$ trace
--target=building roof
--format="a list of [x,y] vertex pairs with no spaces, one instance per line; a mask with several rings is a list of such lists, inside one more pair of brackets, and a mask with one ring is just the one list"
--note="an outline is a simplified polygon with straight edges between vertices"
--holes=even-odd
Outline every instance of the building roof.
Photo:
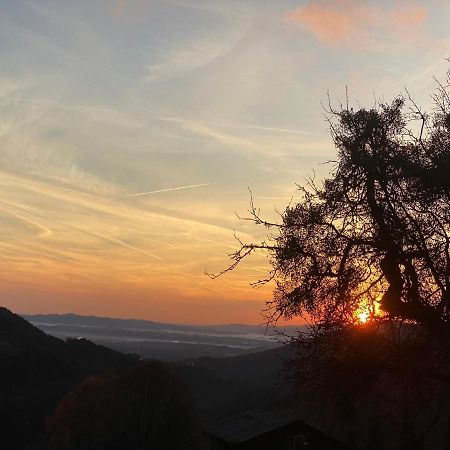
[[212,435],[224,441],[235,444],[244,442],[300,420],[292,416],[280,415],[261,410],[250,410],[238,414],[234,416],[223,419],[209,426],[205,430],[208,434]]

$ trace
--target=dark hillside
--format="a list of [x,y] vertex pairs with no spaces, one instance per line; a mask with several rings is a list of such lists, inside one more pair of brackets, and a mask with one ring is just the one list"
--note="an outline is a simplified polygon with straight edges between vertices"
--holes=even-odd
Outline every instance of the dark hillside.
[[24,319],[5,308],[0,308],[0,433],[2,450],[26,448],[42,431],[45,417],[50,414],[62,395],[88,375],[114,370],[121,370],[135,363],[135,358],[114,351],[85,340],[70,340],[64,341],[48,335],[34,327]]
[[197,403],[198,410],[203,419],[217,419],[249,408],[276,408],[289,402],[289,394],[288,387],[284,381],[284,362],[291,356],[291,350],[287,347],[283,347],[250,354],[224,358],[215,358],[205,357],[193,359],[173,365],[179,375],[189,387]]
[[293,352],[288,345],[255,353],[224,358],[217,358],[203,357],[192,360],[191,364],[205,369],[226,380],[232,380],[238,382],[250,383],[254,386],[273,386],[283,381],[283,371],[285,363],[289,358],[293,356]]

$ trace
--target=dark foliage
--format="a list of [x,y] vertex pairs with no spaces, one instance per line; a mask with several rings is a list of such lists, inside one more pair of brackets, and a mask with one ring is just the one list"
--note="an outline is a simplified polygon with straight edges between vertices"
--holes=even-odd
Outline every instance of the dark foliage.
[[78,386],[61,401],[52,417],[48,420],[48,429],[50,448],[56,450],[111,450],[115,449],[142,450],[161,450],[194,449],[197,444],[193,416],[192,404],[182,384],[166,366],[158,362],[147,362],[119,376],[113,377],[99,376],[88,379]]
[[235,268],[241,260],[256,250],[267,250],[273,269],[265,281],[275,281],[274,297],[268,304],[269,320],[301,316],[311,325],[293,340],[299,353],[292,363],[292,379],[301,393],[303,403],[312,402],[321,406],[322,417],[336,413],[339,421],[357,427],[362,416],[368,420],[359,428],[381,427],[387,417],[390,428],[377,448],[444,448],[448,439],[442,432],[448,426],[450,412],[450,71],[444,84],[439,83],[434,99],[435,109],[429,114],[422,111],[407,93],[388,104],[379,104],[370,109],[353,109],[347,104],[338,108],[329,107],[330,130],[337,152],[329,178],[319,184],[312,179],[304,186],[299,186],[301,201],[286,208],[277,224],[262,219],[252,200],[248,219],[269,229],[271,233],[266,241],[257,244],[240,242],[240,248],[231,255],[232,263],[223,273]]
[[136,359],[84,340],[71,339],[64,341],[45,334],[17,315],[4,308],[0,308],[0,433],[2,450],[18,450],[32,445],[44,428],[44,417],[50,414],[62,395],[88,375],[115,370],[122,370],[136,363]]
[[232,255],[233,262],[228,271],[255,249],[266,249],[271,257],[273,270],[269,278],[276,281],[274,300],[270,304],[274,318],[302,316],[322,330],[341,329],[358,322],[356,311],[364,307],[372,321],[408,321],[422,326],[427,332],[447,339],[450,319],[450,184],[448,175],[450,168],[450,102],[447,85],[440,85],[435,100],[436,109],[430,116],[421,111],[409,97],[398,98],[390,104],[381,104],[371,109],[354,110],[348,106],[330,110],[331,132],[338,154],[331,176],[318,186],[313,180],[299,189],[303,200],[283,211],[281,223],[270,223],[260,218],[258,210],[251,204],[251,220],[274,231],[267,242],[259,244],[242,244],[240,249]]
[[381,325],[375,323],[357,327],[353,326],[330,334],[300,335],[295,340],[297,355],[289,363],[289,376],[300,408],[309,410],[312,422],[337,436],[355,449],[446,449],[450,442],[446,431],[450,422],[450,362],[447,348],[440,345],[440,341],[430,339],[414,324],[400,324],[396,322],[387,322]]

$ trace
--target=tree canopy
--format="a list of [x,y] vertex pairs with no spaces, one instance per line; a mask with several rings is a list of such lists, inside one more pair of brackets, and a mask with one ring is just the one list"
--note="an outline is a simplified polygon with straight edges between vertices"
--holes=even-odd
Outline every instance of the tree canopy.
[[301,201],[286,208],[279,224],[264,221],[252,201],[250,210],[251,220],[270,229],[269,239],[261,243],[244,243],[232,256],[231,269],[256,249],[266,249],[270,254],[272,269],[270,277],[276,284],[273,298],[269,305],[275,318],[305,317],[318,329],[328,330],[340,328],[363,321],[403,321],[418,324],[434,334],[446,334],[450,324],[450,102],[449,95],[450,73],[444,83],[439,83],[434,99],[434,110],[429,114],[421,110],[408,93],[395,99],[391,104],[378,104],[369,109],[362,108],[355,110],[347,105],[329,109],[330,131],[338,153],[329,177],[319,184],[312,180],[300,187]]
[[326,417],[333,417],[344,427],[349,424],[367,436],[375,433],[383,442],[376,448],[443,448],[448,440],[450,363],[450,71],[444,83],[438,82],[431,113],[422,110],[407,92],[390,103],[377,103],[371,108],[352,109],[348,103],[327,110],[331,134],[337,153],[328,177],[319,183],[312,179],[299,188],[301,200],[288,206],[277,223],[265,220],[251,198],[248,220],[268,229],[267,240],[257,243],[239,241],[240,247],[231,256],[231,264],[221,274],[233,269],[254,251],[262,250],[268,253],[273,268],[267,278],[256,283],[275,282],[274,297],[267,302],[268,320],[302,316],[310,326],[288,341],[294,344],[297,351],[288,368],[289,378],[297,388],[299,405],[313,403],[326,429]]
[[184,386],[169,367],[157,361],[149,361],[140,364],[119,375],[106,374],[89,377],[77,386],[62,399],[53,414],[47,421],[47,433],[49,448],[53,450],[80,450],[125,449],[134,450],[149,449],[172,450],[188,448],[195,449],[198,445],[192,402]]

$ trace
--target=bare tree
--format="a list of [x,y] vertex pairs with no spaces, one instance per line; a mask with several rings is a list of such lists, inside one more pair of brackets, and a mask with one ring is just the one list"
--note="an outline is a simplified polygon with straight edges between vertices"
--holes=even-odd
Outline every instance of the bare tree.
[[339,157],[333,164],[330,177],[320,184],[311,179],[305,186],[299,186],[301,201],[286,208],[279,224],[263,220],[252,199],[248,220],[271,229],[271,234],[266,241],[259,243],[240,243],[240,248],[231,255],[232,263],[224,272],[234,269],[239,262],[258,248],[269,251],[273,268],[267,279],[276,280],[275,296],[270,304],[274,318],[301,316],[322,329],[342,328],[360,321],[357,312],[366,312],[364,319],[374,322],[405,321],[421,325],[430,333],[447,337],[450,317],[450,176],[450,102],[448,92],[449,77],[446,84],[439,84],[435,100],[435,110],[430,114],[423,112],[407,94],[394,100],[391,104],[380,104],[373,108],[354,110],[348,106],[329,110],[330,130]]
[[[377,104],[371,109],[352,109],[347,102],[338,108],[327,107],[330,130],[337,152],[329,177],[319,184],[313,178],[299,188],[301,199],[284,210],[279,223],[265,221],[251,199],[248,219],[270,231],[267,239],[259,243],[239,242],[239,249],[231,255],[231,263],[220,275],[233,269],[254,251],[262,249],[268,252],[273,269],[262,282],[273,280],[275,284],[273,299],[268,302],[269,320],[301,316],[310,327],[293,338],[299,353],[292,363],[292,379],[303,391],[313,389],[321,395],[322,406],[330,402],[342,412],[343,403],[351,409],[362,399],[370,404],[370,410],[389,415],[396,424],[396,437],[385,436],[397,442],[397,448],[425,448],[432,429],[446,420],[449,408],[450,350],[450,71],[444,83],[437,82],[437,92],[433,95],[434,109],[429,113],[424,112],[407,92],[389,104]],[[359,403],[359,417],[365,411]]]

